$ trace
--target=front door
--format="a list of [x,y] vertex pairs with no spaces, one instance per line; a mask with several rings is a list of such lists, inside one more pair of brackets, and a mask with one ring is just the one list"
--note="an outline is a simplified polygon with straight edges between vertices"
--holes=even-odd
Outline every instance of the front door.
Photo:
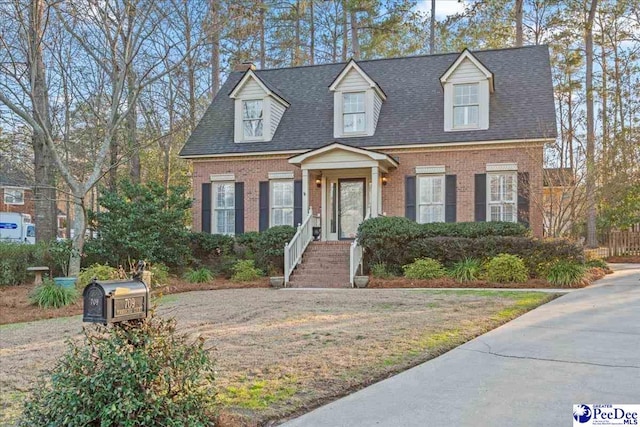
[[347,179],[338,179],[338,199],[336,216],[338,225],[337,230],[339,239],[355,239],[359,225],[363,222],[365,216],[366,202],[365,197],[366,180],[363,178],[351,178]]

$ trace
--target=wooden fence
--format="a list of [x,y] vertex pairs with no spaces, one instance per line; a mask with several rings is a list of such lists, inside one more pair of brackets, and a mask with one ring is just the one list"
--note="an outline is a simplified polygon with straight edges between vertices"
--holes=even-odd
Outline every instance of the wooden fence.
[[640,256],[640,232],[632,231],[615,231],[609,233],[607,241],[608,239],[609,256]]

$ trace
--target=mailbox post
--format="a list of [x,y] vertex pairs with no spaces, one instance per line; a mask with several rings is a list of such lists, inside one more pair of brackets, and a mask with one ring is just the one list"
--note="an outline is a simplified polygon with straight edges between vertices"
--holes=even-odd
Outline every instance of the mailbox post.
[[149,289],[137,274],[132,280],[123,280],[101,281],[95,279],[83,290],[83,322],[101,323],[105,325],[122,321],[147,318],[149,309]]

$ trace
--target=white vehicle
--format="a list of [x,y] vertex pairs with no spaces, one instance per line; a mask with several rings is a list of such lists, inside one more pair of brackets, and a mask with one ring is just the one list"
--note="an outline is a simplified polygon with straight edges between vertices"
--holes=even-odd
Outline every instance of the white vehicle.
[[7,212],[0,212],[0,241],[7,241],[17,243],[35,244],[35,225],[31,221],[31,215],[26,214]]

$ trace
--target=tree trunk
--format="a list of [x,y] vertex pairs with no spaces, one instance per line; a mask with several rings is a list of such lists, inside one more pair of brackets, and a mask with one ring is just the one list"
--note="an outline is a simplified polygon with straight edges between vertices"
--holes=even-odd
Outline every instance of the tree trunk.
[[[127,101],[132,103],[128,113],[126,123],[128,142],[128,147],[130,159],[130,178],[133,183],[141,183],[140,149],[137,138],[137,102],[133,102],[133,96],[130,95]],[[135,91],[136,85],[136,79],[135,74],[132,68],[128,69],[127,77],[128,93],[131,94]]]
[[73,225],[74,235],[72,241],[72,250],[70,258],[68,276],[71,277],[77,277],[80,271],[81,263],[81,257],[84,246],[86,227],[87,219],[86,208],[84,205],[84,196],[80,193],[74,192],[74,218]]
[[213,98],[216,94],[220,86],[220,22],[219,0],[211,0],[210,6],[211,18],[211,33],[210,35],[212,48],[211,49],[211,97]]
[[266,69],[266,62],[265,27],[265,9],[264,0],[260,0],[260,12],[259,10],[260,18],[260,23],[259,21],[260,29],[260,65],[261,69]]
[[342,62],[346,62],[348,55],[348,20],[347,11],[346,0],[342,0],[342,5]]
[[593,85],[593,23],[597,4],[597,0],[591,0],[591,4],[588,14],[585,30],[586,70],[586,104],[587,128],[586,167],[587,178],[586,183],[587,205],[587,240],[586,242],[588,247],[597,247],[596,224],[595,183],[595,141],[594,118]]
[[310,0],[310,65],[315,65],[315,27],[314,4],[314,0]]
[[[45,137],[34,129],[32,139],[34,154],[34,172],[35,183],[34,190],[36,237],[36,241],[47,241],[57,238],[57,225],[56,186],[53,160],[45,141]],[[39,117],[47,129],[51,129],[49,113],[48,96],[46,82],[46,75],[41,43],[43,35],[43,19],[45,4],[44,0],[31,0],[29,8],[29,61],[28,65],[30,73],[33,112],[34,116]]]
[[516,0],[515,5],[516,32],[516,46],[519,47],[523,46],[523,0]]
[[431,5],[430,28],[430,54],[434,54],[435,52],[435,22],[436,0],[431,0]]
[[110,141],[109,148],[110,163],[110,167],[108,173],[108,187],[111,192],[117,192],[117,179],[118,149],[118,145],[117,134],[114,133]]
[[300,20],[300,0],[296,0],[295,7],[295,17],[294,32],[295,38],[294,42],[295,44],[293,54],[293,66],[301,65],[301,56],[300,47],[301,43]]
[[352,38],[351,37],[352,45],[353,59],[360,60],[360,46],[359,42],[358,29],[357,14],[355,10],[350,11],[350,19]]
[[185,21],[185,47],[187,52],[191,52],[186,56],[185,62],[187,73],[189,100],[189,130],[192,132],[196,125],[196,88],[195,65],[194,53],[191,51],[192,47],[192,32],[188,6],[189,2],[185,1],[184,4],[184,8],[183,12],[185,16],[184,23]]

